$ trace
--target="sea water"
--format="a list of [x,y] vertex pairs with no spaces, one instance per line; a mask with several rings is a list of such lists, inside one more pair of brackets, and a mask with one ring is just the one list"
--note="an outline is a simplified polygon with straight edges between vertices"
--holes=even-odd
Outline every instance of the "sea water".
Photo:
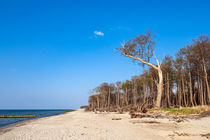
[[[60,110],[62,109],[56,110],[49,109],[47,110],[0,110],[0,115],[16,116],[17,115],[35,115],[35,118],[37,118],[46,117],[55,115],[64,114],[62,113],[73,111],[71,110]],[[18,123],[22,121],[33,119],[35,119],[33,118],[0,118],[0,128],[2,128],[8,126],[12,124]]]

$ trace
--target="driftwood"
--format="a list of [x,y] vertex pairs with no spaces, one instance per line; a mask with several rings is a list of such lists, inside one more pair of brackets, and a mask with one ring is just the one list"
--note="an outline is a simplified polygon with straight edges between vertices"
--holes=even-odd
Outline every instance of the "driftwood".
[[175,135],[180,136],[197,136],[206,137],[206,139],[209,139],[210,137],[210,133],[202,134],[193,134],[185,133],[181,133],[174,131],[172,132],[175,134],[169,134],[170,137],[171,135],[172,139]]
[[121,120],[121,118],[112,118],[112,120]]
[[186,119],[196,119],[199,117],[194,115],[188,116],[167,116],[160,114],[153,114],[139,113],[134,113],[134,112],[130,114],[131,116],[131,118],[146,118],[144,117],[149,118],[154,118],[165,119],[169,119],[169,121],[174,121],[178,123],[186,121]]
[[210,133],[205,133],[207,134],[200,134],[200,136],[205,137],[208,139],[210,138]]
[[210,111],[207,111],[202,113],[198,116],[201,117],[199,118],[206,117],[210,116]]
[[192,134],[184,133],[179,133],[175,131],[174,132],[175,134],[179,136],[198,136],[196,134]]
[[159,114],[153,114],[139,113],[133,113],[133,112],[129,115],[131,115],[131,118],[145,118],[143,117],[152,118],[158,118],[163,117]]
[[135,121],[131,121],[132,124],[142,123],[155,124],[159,124],[161,122],[155,121],[149,121],[141,120],[137,120]]
[[121,114],[123,114],[123,109],[121,107],[119,110],[118,108],[118,113]]
[[153,118],[158,119],[156,118],[161,119],[169,119],[169,121],[173,121],[177,123],[182,123],[180,122],[188,121],[188,119],[199,119],[203,117],[209,116],[209,114],[210,112],[203,113],[199,115],[194,115],[178,116],[167,116],[162,114],[154,113],[149,114],[145,113],[143,113],[131,112],[130,114],[131,118]]

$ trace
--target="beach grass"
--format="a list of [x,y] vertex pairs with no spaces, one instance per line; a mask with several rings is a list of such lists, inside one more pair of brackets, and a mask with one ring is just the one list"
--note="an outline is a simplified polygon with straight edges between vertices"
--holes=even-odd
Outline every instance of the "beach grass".
[[207,111],[210,111],[210,107],[208,106],[196,106],[198,107],[193,107],[177,108],[173,108],[157,109],[150,109],[149,112],[159,112],[163,113],[167,116],[174,116],[189,115],[200,114]]

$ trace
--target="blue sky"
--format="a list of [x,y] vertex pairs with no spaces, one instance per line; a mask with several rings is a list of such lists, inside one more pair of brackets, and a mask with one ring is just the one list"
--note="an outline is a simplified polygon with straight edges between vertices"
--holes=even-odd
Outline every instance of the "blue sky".
[[141,73],[143,69],[139,65],[135,64],[129,59],[122,56],[113,49],[118,47],[123,40],[127,40],[145,32],[145,30],[149,29],[156,34],[156,51],[156,55],[160,60],[165,54],[174,55],[177,50],[185,45],[190,44],[192,39],[197,37],[201,34],[210,34],[210,1],[206,0],[178,0],[174,1],[152,0],[123,0],[119,1],[107,0],[76,0],[56,0],[0,0],[0,102],[0,109],[22,109],[73,108],[77,108],[81,105],[87,104],[89,94],[91,90],[103,82],[110,82],[123,81]]

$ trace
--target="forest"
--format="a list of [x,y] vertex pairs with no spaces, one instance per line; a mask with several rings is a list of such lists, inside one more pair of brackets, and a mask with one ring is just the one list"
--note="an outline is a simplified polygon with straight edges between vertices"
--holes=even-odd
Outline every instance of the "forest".
[[115,83],[103,83],[94,89],[93,88],[93,93],[89,98],[89,102],[88,109],[94,111],[128,111],[133,110],[142,112],[146,109],[151,108],[172,108],[191,107],[201,105],[210,105],[210,91],[209,87],[210,71],[210,39],[208,35],[200,35],[197,39],[192,39],[192,43],[178,50],[173,57],[168,55],[164,56],[161,61],[156,58],[154,49],[155,41],[154,42],[155,35],[151,32],[146,30],[146,33],[124,42],[119,48],[115,49],[120,54],[131,59],[138,63],[145,69],[143,73],[125,81],[118,81]]

